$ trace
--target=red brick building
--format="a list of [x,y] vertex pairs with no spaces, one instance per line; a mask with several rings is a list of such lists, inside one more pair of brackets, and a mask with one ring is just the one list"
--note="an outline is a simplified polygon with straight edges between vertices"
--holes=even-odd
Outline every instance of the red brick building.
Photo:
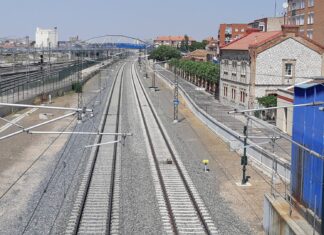
[[286,23],[293,25],[298,25],[300,34],[314,40],[318,43],[324,45],[324,0],[288,0],[288,9]]
[[246,34],[246,29],[248,28],[248,24],[220,24],[218,34],[219,45],[222,46],[231,42],[236,39],[240,38]]

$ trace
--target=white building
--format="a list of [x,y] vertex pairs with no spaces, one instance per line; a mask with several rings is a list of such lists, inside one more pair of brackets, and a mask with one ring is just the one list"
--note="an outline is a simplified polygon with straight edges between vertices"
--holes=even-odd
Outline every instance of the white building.
[[324,70],[323,61],[323,47],[317,44],[310,39],[299,36],[297,27],[293,26],[282,26],[282,31],[264,32],[253,32],[221,48],[221,63],[220,86],[220,102],[238,108],[254,108],[258,106],[257,98],[269,95],[278,95],[278,89],[283,89],[295,84],[305,81],[308,77],[321,76]]
[[50,46],[50,47],[54,48],[58,46],[58,34],[56,26],[54,29],[42,29],[38,27],[37,26],[36,33],[36,40],[35,47],[40,48],[46,48]]

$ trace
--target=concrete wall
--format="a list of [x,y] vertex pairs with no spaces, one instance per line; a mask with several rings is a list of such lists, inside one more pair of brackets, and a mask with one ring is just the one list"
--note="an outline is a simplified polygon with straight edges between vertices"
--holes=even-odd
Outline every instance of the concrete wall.
[[281,31],[281,25],[285,24],[284,23],[284,17],[269,17],[271,18],[267,18],[267,29],[268,33],[270,31]]
[[292,206],[291,210],[292,210],[290,215],[290,208],[289,203],[280,197],[275,197],[269,194],[265,194],[263,212],[264,212],[263,219],[263,227],[266,235],[296,235],[294,234],[302,235],[314,234],[317,235],[319,234],[315,231],[314,231],[312,227]]
[[[291,136],[292,134],[292,130],[293,112],[293,108],[287,108],[283,109],[278,109],[277,111],[276,122],[276,126],[282,131],[286,133]],[[283,90],[279,90],[278,92],[277,101],[277,106],[286,106],[293,105],[293,92],[291,92]]]

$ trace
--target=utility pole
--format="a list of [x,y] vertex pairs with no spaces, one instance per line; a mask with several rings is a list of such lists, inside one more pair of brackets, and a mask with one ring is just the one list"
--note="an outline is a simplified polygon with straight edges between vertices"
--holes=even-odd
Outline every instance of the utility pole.
[[30,57],[30,47],[29,36],[26,36],[27,50],[27,74],[26,72],[27,76],[27,97],[28,95],[30,84],[30,60],[29,55]]
[[278,16],[277,15],[277,1],[275,0],[274,14],[274,17]]
[[243,166],[242,171],[242,185],[245,185],[248,181],[250,177],[251,176],[246,176],[246,167],[248,162],[247,157],[247,148],[248,132],[248,128],[249,118],[247,118],[247,122],[245,126],[244,127],[243,131],[244,137],[244,145],[243,156],[241,158],[241,165]]
[[42,54],[40,56],[40,68],[41,72],[42,86],[42,98],[43,100],[43,96],[45,92],[45,87],[44,74],[43,70],[44,56],[44,51],[42,48]]
[[147,71],[148,62],[147,47],[145,47],[145,78],[149,77],[148,76]]
[[[50,43],[48,39],[48,56],[49,70],[49,82],[51,79],[51,41]],[[54,89],[54,80],[53,82],[53,91]]]
[[[78,59],[77,74],[77,85],[76,90],[78,94],[78,108],[81,109],[82,109],[83,103],[82,98],[82,70],[81,65],[82,67],[82,62],[80,58],[80,56],[81,50],[78,55]],[[81,122],[82,120],[82,112],[79,111],[78,113],[78,117],[77,118],[78,122]]]
[[178,108],[179,104],[178,89],[178,80],[177,71],[175,67],[174,69],[175,80],[174,83],[174,101],[173,99],[174,105],[174,118],[173,122],[176,123],[178,122]]

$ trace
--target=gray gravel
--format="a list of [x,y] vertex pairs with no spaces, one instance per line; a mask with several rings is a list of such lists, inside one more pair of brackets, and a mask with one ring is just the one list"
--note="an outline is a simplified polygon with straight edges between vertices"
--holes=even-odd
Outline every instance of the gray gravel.
[[130,68],[130,64],[128,64],[125,72],[126,78],[124,81],[124,87],[122,109],[122,132],[134,132],[134,136],[127,138],[125,147],[122,147],[122,165],[121,178],[120,221],[120,234],[161,234],[163,229],[157,202],[155,195],[155,191],[148,161],[144,139],[139,118],[139,114],[137,109],[131,81]]
[[[20,210],[15,211],[15,215],[11,214],[7,216],[2,216],[0,220],[1,228],[1,234],[20,234],[24,232],[27,234],[59,234],[63,233],[65,228],[78,186],[89,152],[89,149],[86,150],[82,147],[93,142],[94,136],[90,136],[72,135],[66,145],[57,155],[52,162],[48,163],[45,154],[28,172],[8,193],[1,201],[0,206],[0,210],[13,206],[15,202],[19,201],[19,196],[24,196],[18,191],[23,187],[27,187],[26,182],[32,181],[33,176],[38,170],[38,164],[48,164],[43,173],[44,176],[38,189],[34,193],[27,205],[22,205]],[[94,126],[97,126],[101,116],[103,101],[101,104],[92,99],[97,93],[84,93],[84,102],[95,106],[95,117],[91,120],[87,120],[81,124],[75,126],[75,131],[94,131]],[[108,79],[106,90],[102,92],[103,96],[109,92],[113,79]],[[116,68],[109,76],[112,78],[112,74],[116,74]],[[94,89],[98,85],[93,85]]]
[[[156,92],[151,91],[147,88],[148,93],[152,101],[155,106],[160,118],[173,142],[187,170],[206,206],[210,212],[210,214],[221,234],[253,234],[248,225],[235,215],[227,203],[220,194],[220,190],[218,186],[220,181],[226,177],[222,171],[212,171],[207,174],[203,172],[201,162],[204,159],[211,159],[209,154],[197,139],[197,136],[186,120],[179,113],[179,118],[180,122],[176,125],[172,123],[173,119],[173,93],[168,89],[163,89],[163,88]],[[151,84],[151,79],[142,79],[148,88]]]
[[[206,111],[206,112],[217,120],[239,133],[243,134],[243,127],[246,122],[246,118],[241,115],[235,115],[229,114],[226,112],[234,110],[229,106],[224,105],[214,98],[214,95],[208,93],[204,91],[197,91],[196,89],[197,87],[193,84],[180,77],[179,78],[179,84],[190,96],[200,108]],[[276,154],[290,161],[291,157],[291,145],[289,141],[285,139],[281,138],[282,139],[276,140],[274,148]],[[257,135],[270,137],[273,136],[278,136],[272,130],[264,127],[250,120],[249,131],[250,135],[259,136]],[[172,80],[174,79],[174,75],[169,71],[164,71],[159,65],[157,66],[161,68],[158,72],[168,77]],[[269,140],[269,144],[263,144],[262,147],[268,151],[272,153],[272,146]],[[256,143],[264,142],[264,139],[254,139],[253,141]],[[281,131],[278,128],[277,131]]]

